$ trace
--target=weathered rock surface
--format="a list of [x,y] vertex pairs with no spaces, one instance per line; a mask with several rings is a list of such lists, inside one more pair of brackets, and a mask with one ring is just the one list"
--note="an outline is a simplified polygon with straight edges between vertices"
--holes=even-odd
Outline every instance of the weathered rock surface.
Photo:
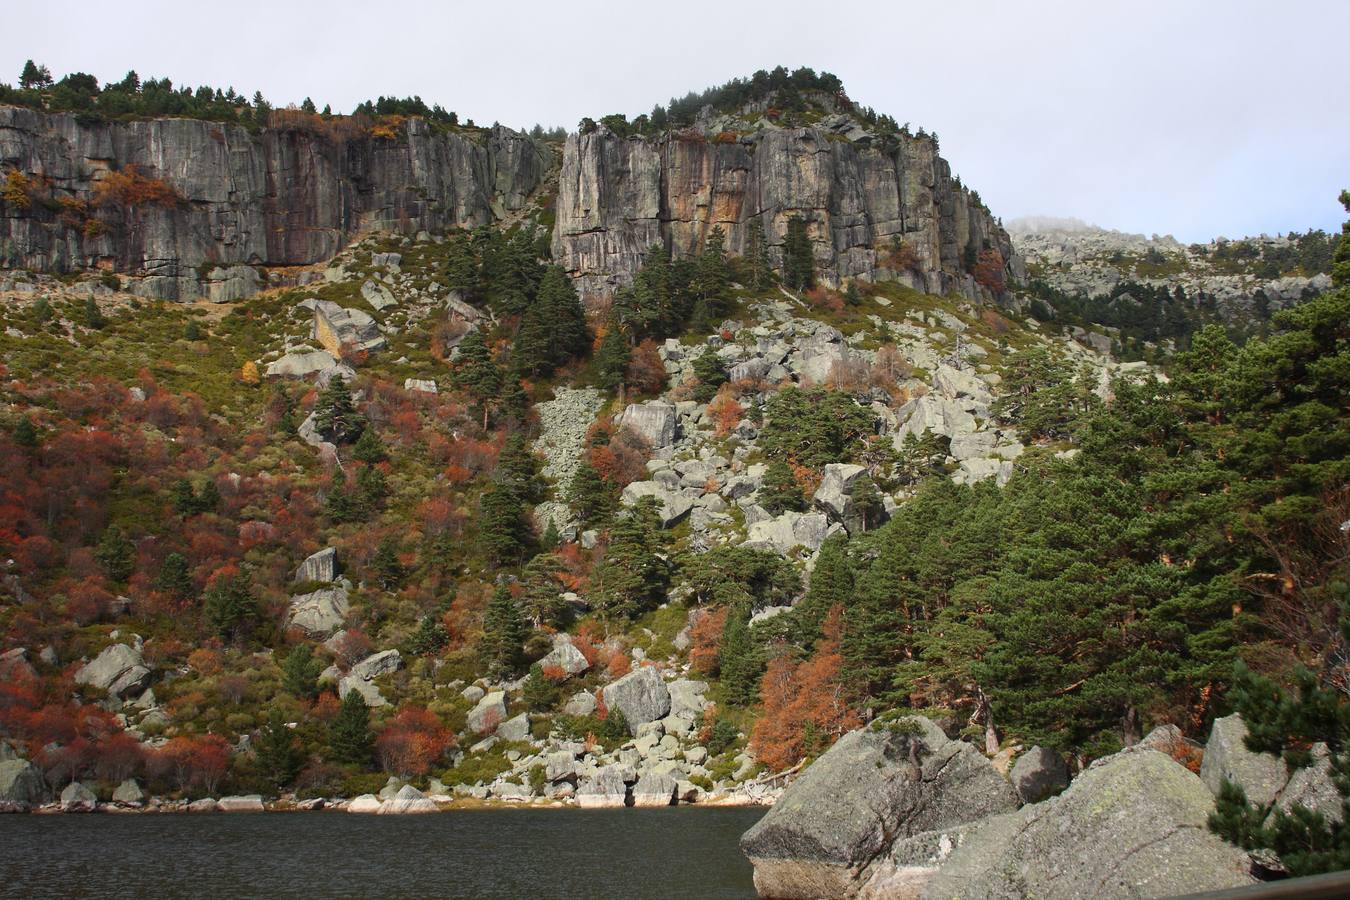
[[261,795],[253,794],[249,795],[229,796],[220,798],[216,801],[218,810],[222,812],[263,812],[265,808]]
[[[1008,274],[1020,277],[1023,270],[1006,233],[965,188],[958,185],[930,137],[900,135],[892,143],[857,135],[858,140],[834,140],[826,128],[765,128],[732,143],[682,133],[657,139],[622,139],[603,126],[589,133],[569,135],[564,149],[552,256],[579,280],[582,292],[607,294],[631,279],[651,244],[665,244],[677,258],[696,254],[714,225],[725,229],[729,253],[744,252],[750,222],[757,219],[764,227],[773,259],[778,262],[789,217],[799,215],[807,221],[819,276],[830,285],[847,278],[896,278],[934,294],[960,293],[973,299],[983,293],[961,265],[967,243],[998,249],[1008,263]],[[914,254],[914,265],[892,272],[888,255],[893,238],[902,239]]]
[[644,772],[632,788],[633,807],[659,807],[670,806],[674,801],[676,785],[675,779],[668,774],[652,772]]
[[324,350],[301,350],[287,353],[269,364],[264,372],[268,378],[280,377],[301,378],[327,369],[333,366],[337,361],[333,355]]
[[935,900],[954,898],[1123,898],[1166,897],[1251,884],[1246,854],[1209,832],[1206,823],[1214,801],[1202,780],[1166,756],[1153,750],[1131,750],[1097,761],[1060,796],[987,821],[964,836],[953,836],[956,848],[936,870],[920,895]]
[[145,794],[136,779],[126,779],[114,790],[111,801],[118,804],[133,805],[141,805],[145,800]]
[[381,815],[421,814],[438,812],[438,808],[435,803],[424,795],[421,791],[410,785],[404,785],[393,798],[383,801],[376,812]]
[[620,420],[620,424],[641,437],[655,450],[668,446],[676,439],[677,419],[675,405],[664,401],[649,401],[641,404],[630,404],[625,410]]
[[1242,787],[1249,801],[1258,805],[1269,805],[1279,796],[1290,778],[1283,760],[1272,754],[1252,752],[1244,742],[1248,729],[1238,713],[1214,721],[1201,766],[1200,777],[1213,794],[1217,796],[1225,779]]
[[481,698],[467,716],[467,725],[473,731],[480,734],[492,733],[505,721],[506,712],[505,695],[503,691],[492,691]]
[[38,767],[24,759],[12,759],[0,762],[0,809],[7,805],[23,810],[45,803],[50,795],[41,771]]
[[577,675],[583,673],[590,667],[584,655],[574,645],[570,637],[565,633],[558,633],[554,638],[552,650],[538,661],[543,669],[557,668],[569,675]]
[[331,583],[336,580],[339,572],[336,548],[329,547],[312,554],[297,568],[293,580],[297,582],[312,581]]
[[346,808],[346,812],[353,813],[373,814],[380,812],[382,803],[376,795],[372,794],[364,794],[352,799]]
[[660,675],[654,667],[644,666],[618,679],[603,689],[603,698],[607,709],[621,711],[634,735],[641,725],[664,718],[671,709],[671,695]]
[[621,495],[621,500],[625,506],[633,506],[643,497],[651,496],[657,499],[659,503],[658,511],[662,521],[662,526],[668,528],[676,524],[688,515],[693,506],[693,499],[683,494],[665,487],[654,481],[634,481],[625,487]]
[[[498,126],[481,142],[472,135],[439,131],[420,118],[407,119],[396,141],[365,134],[337,140],[305,127],[266,128],[253,135],[242,126],[182,118],[97,123],[73,113],[52,114],[0,106],[0,161],[30,178],[50,180],[52,197],[86,202],[100,229],[60,222],[56,211],[36,203],[22,214],[0,218],[0,267],[62,272],[105,264],[140,278],[137,290],[147,296],[176,300],[208,295],[215,300],[241,299],[262,285],[254,266],[300,266],[331,258],[359,230],[440,230],[486,224],[525,207],[556,162],[553,149],[524,135]],[[95,186],[106,172],[136,166],[142,175],[167,181],[184,200],[179,204],[138,206],[134,221],[114,205],[95,204]]]
[[91,686],[105,691],[111,696],[120,698],[138,694],[150,683],[151,671],[145,664],[140,652],[129,645],[119,643],[108,646],[93,660],[82,667],[75,675],[75,683]]
[[313,316],[312,337],[322,345],[329,353],[339,357],[351,349],[372,352],[380,350],[387,346],[387,341],[373,317],[358,309],[342,307],[332,301],[316,300],[313,304]]
[[617,766],[606,766],[581,782],[576,793],[577,805],[582,808],[613,808],[625,806],[627,801],[627,789],[622,770]]
[[311,637],[325,640],[342,627],[350,609],[349,596],[346,588],[340,585],[329,588],[322,588],[310,593],[296,596],[291,599],[287,614],[287,625],[304,630]]
[[62,812],[93,812],[97,806],[97,797],[92,791],[80,782],[73,782],[62,789],[59,800]]
[[990,815],[1015,809],[1018,803],[1012,788],[972,745],[950,740],[929,720],[913,716],[890,727],[881,724],[847,733],[796,780],[763,818],[741,838],[741,847],[755,867],[755,884],[762,897],[803,898],[850,896],[857,891],[860,877],[898,839],[968,823]]
[[1022,803],[1037,803],[1066,787],[1069,782],[1069,773],[1063,757],[1053,749],[1036,746],[1017,758],[1010,773],[1010,780]]

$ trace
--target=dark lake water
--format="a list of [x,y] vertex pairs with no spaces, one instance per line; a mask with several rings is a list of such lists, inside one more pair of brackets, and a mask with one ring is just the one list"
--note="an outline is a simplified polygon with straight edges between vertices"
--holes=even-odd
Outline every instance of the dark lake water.
[[420,816],[380,817],[339,813],[281,813],[193,815],[0,815],[0,897],[308,897],[601,898],[754,898],[751,867],[737,848],[738,837],[767,811],[761,808],[574,810],[467,810]]

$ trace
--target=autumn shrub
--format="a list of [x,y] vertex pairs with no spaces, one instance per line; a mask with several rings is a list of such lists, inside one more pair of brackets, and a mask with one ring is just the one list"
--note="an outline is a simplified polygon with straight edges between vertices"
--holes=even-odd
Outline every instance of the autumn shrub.
[[729,609],[724,606],[716,609],[697,610],[690,632],[690,642],[689,657],[692,668],[701,674],[715,676],[719,670],[719,649]]
[[170,207],[179,206],[186,201],[178,190],[162,179],[150,178],[140,173],[138,166],[131,164],[120,170],[109,171],[94,186],[94,205],[115,205],[127,208],[151,205]]
[[727,384],[722,386],[708,407],[708,412],[714,423],[715,433],[718,438],[725,438],[740,422],[745,410],[743,406],[735,399],[733,385]]
[[996,295],[1001,294],[1006,288],[1005,261],[999,251],[991,248],[983,251],[979,254],[972,273],[977,283],[986,288]]
[[859,725],[861,721],[847,704],[841,679],[842,659],[840,648],[842,625],[842,607],[834,606],[822,626],[822,637],[812,658],[796,664],[789,655],[781,655],[770,662],[760,684],[764,711],[751,733],[750,749],[757,760],[775,771],[781,771],[809,756],[821,752],[843,733]]
[[665,388],[667,376],[664,364],[660,357],[655,342],[650,338],[645,338],[632,352],[627,369],[625,383],[630,392],[640,395],[657,395]]
[[405,777],[425,775],[453,741],[453,736],[436,715],[421,706],[404,706],[376,737],[376,750],[381,766],[385,771]]

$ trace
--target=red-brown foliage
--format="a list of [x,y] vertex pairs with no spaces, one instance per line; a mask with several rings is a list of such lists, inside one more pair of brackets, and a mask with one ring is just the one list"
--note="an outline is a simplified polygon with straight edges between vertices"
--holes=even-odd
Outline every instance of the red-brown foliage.
[[760,686],[765,711],[756,723],[750,738],[750,748],[757,760],[775,771],[782,771],[809,755],[823,750],[843,733],[861,724],[859,718],[848,708],[840,678],[842,659],[839,650],[842,610],[838,605],[832,608],[823,625],[823,633],[813,657],[797,665],[784,655],[770,662]]
[[728,612],[726,606],[716,609],[700,610],[697,614],[690,631],[690,644],[689,657],[692,668],[699,673],[707,675],[716,675],[719,670],[719,650]]
[[421,706],[404,706],[376,738],[376,749],[381,764],[386,771],[407,777],[424,775],[439,760],[452,739],[452,734],[435,714]]
[[214,793],[229,767],[231,756],[231,747],[223,738],[217,735],[203,735],[179,736],[172,738],[154,754],[150,761],[151,770],[160,777],[169,779],[179,791],[186,791],[195,786],[209,794]]
[[141,174],[137,166],[129,165],[120,170],[107,172],[95,185],[94,198],[95,205],[118,205],[128,208],[147,205],[176,206],[184,202],[183,196],[171,185],[160,179],[150,178]]
[[657,395],[664,389],[667,376],[664,364],[661,359],[654,341],[647,337],[633,350],[627,370],[625,383],[631,392],[642,395]]
[[972,273],[976,281],[996,295],[1000,294],[1006,289],[1005,262],[1000,252],[993,248],[982,251],[979,255]]
[[740,422],[745,410],[737,401],[733,395],[732,386],[728,384],[722,386],[708,407],[708,411],[714,422],[716,437],[725,438]]

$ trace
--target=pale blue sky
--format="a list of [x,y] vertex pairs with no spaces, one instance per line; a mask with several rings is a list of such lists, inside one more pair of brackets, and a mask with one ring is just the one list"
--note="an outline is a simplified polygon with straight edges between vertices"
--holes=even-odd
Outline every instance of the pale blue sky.
[[1073,2],[992,0],[736,3],[689,0],[676,4],[572,2],[298,2],[242,0],[220,5],[144,0],[121,15],[102,4],[48,1],[8,9],[0,79],[12,83],[30,55],[59,76],[74,69],[114,80],[133,67],[143,76],[168,76],[178,83],[228,86],[284,104],[308,97],[342,112],[368,96],[418,94],[481,123],[574,125],[584,115],[646,112],[655,102],[779,64],[834,71],[855,100],[937,133],[954,170],[1004,219],[1030,214],[1077,216],[1104,226],[1193,240],[1313,227],[1336,228],[1345,216],[1334,198],[1350,181],[1350,82],[1343,43],[1350,34],[1350,0]]

